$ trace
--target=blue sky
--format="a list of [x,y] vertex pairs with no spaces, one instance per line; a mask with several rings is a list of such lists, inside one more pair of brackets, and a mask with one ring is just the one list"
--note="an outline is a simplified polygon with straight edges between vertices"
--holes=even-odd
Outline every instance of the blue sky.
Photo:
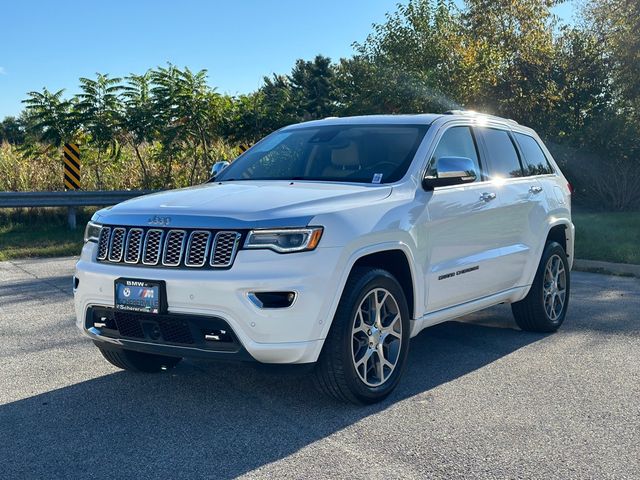
[[[383,22],[385,12],[394,10],[397,0],[261,0],[209,1],[188,0],[174,1],[161,0],[57,1],[4,1],[0,31],[0,118],[20,113],[26,92],[46,87],[52,90],[65,89],[68,94],[76,93],[79,76],[92,77],[97,72],[118,76],[143,72],[150,68],[170,62],[196,70],[208,69],[210,83],[223,93],[247,93],[259,87],[263,76],[275,72],[288,74],[296,58],[309,59],[321,52],[335,60],[352,54],[352,42],[365,40],[373,22]],[[571,2],[556,8],[557,14],[569,21],[573,8]]]

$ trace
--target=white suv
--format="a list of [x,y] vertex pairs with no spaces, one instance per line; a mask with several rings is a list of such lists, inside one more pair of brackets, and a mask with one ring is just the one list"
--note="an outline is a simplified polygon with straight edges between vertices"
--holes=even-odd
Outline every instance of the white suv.
[[273,364],[309,364],[321,389],[342,400],[363,403],[379,401],[395,389],[405,365],[410,342],[423,328],[501,303],[511,303],[516,322],[524,331],[553,332],[563,323],[568,305],[574,234],[570,211],[571,187],[535,132],[510,120],[469,112],[451,112],[444,114],[334,118],[288,126],[264,138],[204,185],[145,196],[97,212],[87,227],[84,246],[74,279],[77,324],[112,364],[128,370],[152,372],[174,367],[182,357],[234,359]]

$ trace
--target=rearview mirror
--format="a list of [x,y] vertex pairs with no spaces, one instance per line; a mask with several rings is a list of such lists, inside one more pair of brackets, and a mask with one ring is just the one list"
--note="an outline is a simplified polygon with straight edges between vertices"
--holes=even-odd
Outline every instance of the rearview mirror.
[[211,177],[214,178],[223,170],[229,165],[230,165],[230,162],[226,161],[219,161],[215,163],[214,164],[211,169]]
[[422,181],[424,190],[432,190],[436,187],[462,184],[474,182],[477,178],[473,161],[470,158],[464,157],[446,156],[448,157],[440,157],[436,162],[435,167],[430,170]]

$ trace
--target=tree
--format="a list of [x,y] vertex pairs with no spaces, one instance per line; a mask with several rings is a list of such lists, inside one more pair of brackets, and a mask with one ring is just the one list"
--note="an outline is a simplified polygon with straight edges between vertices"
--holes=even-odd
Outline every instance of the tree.
[[157,125],[153,102],[151,95],[151,75],[149,71],[142,75],[133,74],[125,78],[126,83],[122,88],[122,101],[124,108],[122,119],[122,133],[126,141],[133,149],[141,167],[143,188],[151,188],[151,179],[149,170],[141,152],[141,147],[146,143],[152,142]]
[[466,0],[466,8],[463,18],[466,43],[475,50],[473,56],[479,60],[470,70],[476,70],[474,77],[483,80],[471,102],[481,110],[495,111],[499,114],[510,117],[543,131],[550,114],[559,98],[552,74],[554,55],[553,36],[555,21],[550,9],[555,2],[551,0]]
[[583,11],[586,28],[594,32],[605,47],[610,57],[612,72],[612,76],[619,94],[619,100],[633,111],[634,116],[640,115],[640,3],[636,0],[588,0]]
[[278,129],[284,126],[298,122],[300,118],[297,114],[295,100],[296,94],[293,86],[289,78],[285,75],[279,75],[273,74],[273,77],[264,77],[262,86],[259,90],[263,97],[263,102],[267,115],[263,122],[263,129],[265,133],[269,133]]
[[187,68],[182,70],[170,64],[166,67],[161,67],[151,72],[154,109],[159,123],[158,138],[163,147],[163,154],[166,159],[166,180],[170,181],[173,162],[182,149],[188,149],[192,162],[189,177],[190,184],[195,181],[199,165],[214,163],[211,154],[211,142],[216,139],[221,127],[222,115],[220,95],[207,85],[207,71],[192,72]]
[[5,142],[15,145],[22,144],[25,139],[25,133],[20,120],[12,116],[7,116],[0,124],[0,143]]
[[122,113],[122,107],[119,97],[119,93],[122,87],[120,78],[109,78],[108,74],[97,73],[96,79],[80,78],[80,84],[81,92],[78,96],[77,110],[79,119],[85,129],[90,135],[90,143],[97,147],[97,156],[94,166],[98,188],[103,188],[102,182],[103,156],[110,151],[109,159],[113,159],[118,153],[117,135]]
[[182,119],[183,119],[188,141],[193,147],[194,155],[189,182],[193,185],[200,157],[196,153],[197,146],[201,147],[202,154],[201,158],[204,166],[213,164],[213,160],[210,155],[209,137],[214,137],[217,129],[216,107],[216,100],[219,95],[207,85],[207,70],[202,70],[193,74],[190,69],[186,68],[178,74],[176,102]]
[[592,136],[596,134],[597,126],[612,108],[613,93],[610,78],[610,62],[603,44],[592,31],[566,26],[557,40],[553,72],[553,80],[557,86],[559,100],[555,103],[554,113],[547,118],[548,126],[546,130],[556,141],[566,141],[576,146],[588,144]]
[[306,119],[318,119],[333,115],[335,108],[335,79],[334,68],[330,58],[317,54],[313,61],[297,60],[288,78],[291,85],[292,97],[293,101],[297,106],[297,116]]
[[362,44],[355,43],[357,55],[352,59],[341,62],[340,70],[342,78],[341,87],[343,94],[342,105],[348,104],[346,97],[361,90],[360,98],[369,105],[364,111],[374,110],[377,102],[379,111],[391,113],[409,113],[446,110],[458,106],[459,96],[458,86],[460,58],[460,20],[457,7],[450,1],[410,0],[406,5],[399,4],[395,12],[388,14],[384,23],[374,25],[373,31]]
[[64,89],[52,93],[45,88],[40,92],[32,91],[27,94],[28,98],[22,102],[26,104],[26,113],[29,119],[27,132],[35,134],[40,142],[58,147],[63,143],[73,140],[79,128],[79,120],[72,107],[74,103],[63,98]]

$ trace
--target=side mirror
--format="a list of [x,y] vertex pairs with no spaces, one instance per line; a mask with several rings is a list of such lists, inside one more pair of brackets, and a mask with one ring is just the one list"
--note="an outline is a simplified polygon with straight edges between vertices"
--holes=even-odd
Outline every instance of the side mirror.
[[219,161],[213,164],[210,172],[212,179],[216,177],[223,170],[229,165],[230,165],[230,162],[226,161]]
[[473,161],[469,158],[465,157],[459,157],[450,156],[439,158],[436,162],[435,169],[430,170],[422,181],[423,188],[426,190],[432,190],[436,187],[462,184],[474,182],[477,178]]

